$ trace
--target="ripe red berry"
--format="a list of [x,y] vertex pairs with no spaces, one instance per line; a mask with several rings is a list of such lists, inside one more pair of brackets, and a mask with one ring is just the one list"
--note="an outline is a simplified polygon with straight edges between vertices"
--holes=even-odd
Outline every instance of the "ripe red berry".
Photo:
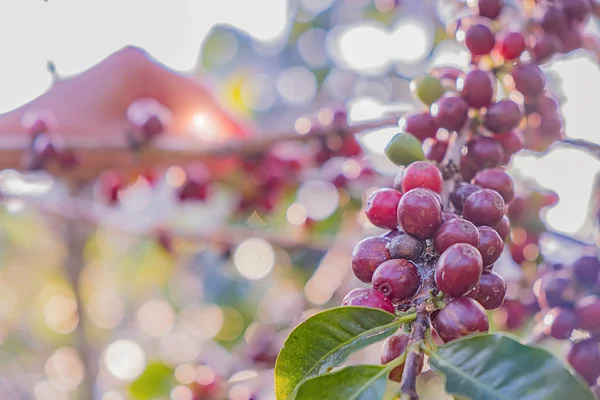
[[567,359],[569,363],[577,373],[583,377],[590,385],[594,384],[600,376],[600,346],[594,339],[587,339],[574,343],[573,343],[567,354]]
[[355,247],[352,254],[352,268],[356,277],[363,282],[370,283],[374,272],[377,267],[385,261],[389,260],[391,257],[387,247],[389,239],[382,237],[371,237],[361,240]]
[[569,338],[574,330],[577,326],[577,320],[575,315],[572,310],[565,308],[553,308],[548,312],[544,318],[544,322],[547,318],[552,320],[549,325],[545,330],[546,333],[556,339],[561,340],[565,340]]
[[479,56],[487,54],[494,48],[495,42],[495,38],[493,33],[488,26],[481,24],[473,24],[465,31],[465,44],[472,55]]
[[398,204],[402,195],[398,191],[391,189],[384,188],[376,191],[371,194],[366,202],[365,211],[367,218],[376,226],[381,228],[396,229],[398,222],[397,212],[398,208]]
[[495,89],[495,82],[492,78],[491,74],[486,71],[478,69],[474,69],[467,73],[464,78],[460,78],[457,83],[458,88],[461,89],[461,95],[468,105],[477,109],[489,106],[492,102]]
[[501,165],[505,157],[502,145],[496,140],[492,138],[482,136],[469,141],[467,145],[467,152],[465,159],[468,164],[478,171],[482,169],[495,167]]
[[433,243],[436,251],[441,254],[450,246],[457,243],[466,243],[471,245],[477,247],[479,243],[479,234],[477,228],[470,222],[461,218],[455,218],[442,224],[435,234]]
[[539,95],[543,92],[546,81],[545,75],[536,64],[532,63],[527,64],[520,64],[514,67],[511,74],[515,84],[515,88],[526,97],[534,97]]
[[504,59],[509,60],[513,60],[519,57],[525,49],[526,47],[524,36],[519,32],[509,32],[503,36],[499,43],[498,48],[500,54]]
[[505,239],[509,236],[511,229],[511,224],[509,219],[507,215],[503,216],[500,222],[492,227],[499,235],[500,236],[502,240],[507,240]]
[[[410,339],[409,335],[402,333],[398,333],[387,338],[383,343],[380,354],[381,364],[386,364],[396,359],[404,353]],[[389,375],[389,379],[396,382],[401,382],[404,367],[404,363],[391,371]]]
[[405,193],[416,188],[426,188],[440,194],[442,190],[443,178],[441,172],[437,166],[429,162],[423,161],[418,161],[410,164],[404,171],[402,182],[402,191]]
[[502,253],[504,248],[504,244],[502,239],[496,230],[488,226],[480,226],[478,229],[480,239],[478,249],[482,257],[484,267],[490,267],[498,260]]
[[545,62],[561,50],[562,45],[559,38],[554,35],[540,35],[536,40],[532,50],[532,55],[535,61],[539,63]]
[[425,156],[428,160],[440,163],[442,162],[446,154],[448,147],[448,141],[442,140],[432,140],[432,143],[426,148],[425,152]]
[[410,261],[402,259],[391,259],[381,264],[375,271],[372,278],[372,284],[373,288],[383,293],[395,304],[400,303],[412,297],[418,290],[421,285],[421,278],[418,270],[415,264]]
[[442,340],[446,343],[453,340],[479,332],[487,332],[489,328],[489,322],[484,308],[472,298],[464,297],[455,299],[451,302],[436,315],[432,322],[435,329]]
[[437,288],[446,294],[452,297],[456,297],[463,296],[474,288],[477,284],[481,276],[483,269],[482,259],[477,248],[469,244],[463,243],[458,243],[451,246],[444,251],[438,260],[435,273],[435,281]]
[[521,131],[517,130],[513,130],[505,133],[494,135],[494,139],[498,141],[502,146],[504,150],[504,159],[502,164],[506,164],[511,160],[512,155],[516,153],[524,148],[525,139]]
[[585,0],[562,0],[563,7],[563,11],[569,22],[576,22],[580,23],[584,21],[587,17],[589,13],[589,9],[588,4]]
[[441,204],[432,191],[425,189],[412,189],[404,194],[399,202],[398,211],[398,222],[404,232],[417,238],[422,240],[431,238],[442,222],[442,211]]
[[442,219],[443,223],[445,223],[449,221],[460,217],[454,213],[450,212],[444,212],[446,211],[442,212]]
[[489,189],[481,189],[468,196],[464,202],[463,209],[464,218],[472,222],[477,226],[483,226],[481,225],[492,226],[500,222],[504,214],[505,204],[503,199],[496,191]]
[[573,274],[576,280],[581,284],[585,286],[592,286],[595,282],[600,273],[600,261],[594,256],[582,256],[573,263]]
[[519,123],[522,117],[522,113],[521,110],[517,104],[511,100],[505,99],[492,104],[488,109],[484,119],[484,126],[493,133],[505,133],[515,128]]
[[486,169],[477,173],[474,178],[473,183],[485,188],[494,190],[500,194],[505,202],[505,204],[509,204],[515,197],[514,182],[508,173],[502,168],[492,168],[490,169]]
[[464,202],[468,196],[476,191],[481,189],[481,187],[477,185],[468,183],[461,182],[463,183],[458,184],[454,191],[450,194],[450,199],[455,208],[460,212],[462,212]]
[[404,129],[407,132],[413,135],[422,142],[428,138],[434,138],[438,130],[438,127],[432,116],[428,112],[424,111],[422,112],[418,112],[407,116],[405,120]]
[[431,114],[436,124],[440,127],[450,131],[456,131],[460,130],[467,120],[468,116],[468,105],[461,97],[453,96],[444,96],[431,105]]
[[342,305],[345,306],[359,306],[377,308],[394,314],[394,307],[390,300],[382,293],[371,288],[356,288],[348,293],[343,300]]
[[503,278],[497,274],[491,271],[484,271],[479,282],[477,295],[473,298],[482,305],[487,310],[495,310],[502,306],[506,295],[507,287]]
[[577,318],[577,324],[580,329],[595,332],[600,332],[600,296],[590,295],[579,300],[575,304],[575,314]]
[[391,257],[395,259],[404,259],[414,261],[418,260],[421,256],[424,250],[424,246],[422,241],[410,235],[403,233],[401,233],[392,238],[388,246]]
[[571,281],[569,277],[554,274],[550,275],[546,275],[539,280],[534,287],[539,287],[536,293],[540,307],[547,309],[557,307],[564,307],[568,308],[572,307],[572,300],[569,293],[571,286]]
[[565,14],[563,10],[557,6],[545,6],[547,7],[538,8],[542,14],[539,22],[542,28],[548,33],[552,33],[559,34],[565,31],[568,27],[568,22]]
[[503,0],[479,0],[477,1],[479,15],[491,19],[496,19],[500,14],[502,10],[503,6]]

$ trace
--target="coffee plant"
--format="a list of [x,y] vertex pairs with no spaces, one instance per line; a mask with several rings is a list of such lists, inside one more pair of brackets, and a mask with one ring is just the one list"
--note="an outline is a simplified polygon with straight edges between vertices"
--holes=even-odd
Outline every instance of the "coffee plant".
[[[423,369],[426,356],[432,370],[443,376],[449,394],[476,399],[525,399],[594,398],[581,379],[593,386],[600,375],[600,349],[597,336],[600,306],[597,290],[600,262],[591,255],[577,260],[569,271],[561,269],[542,278],[536,290],[549,336],[567,340],[575,329],[590,332],[590,337],[573,343],[566,358],[579,376],[573,376],[561,362],[540,348],[527,346],[504,334],[489,334],[488,310],[495,310],[503,305],[507,289],[504,279],[492,269],[502,253],[513,223],[523,216],[528,220],[515,227],[527,237],[509,241],[510,252],[517,262],[522,261],[524,244],[536,244],[542,230],[534,225],[540,209],[556,202],[552,195],[537,195],[537,204],[515,196],[515,183],[504,167],[513,154],[524,148],[542,152],[565,135],[557,101],[546,89],[546,76],[539,66],[557,53],[567,53],[581,46],[581,27],[593,5],[585,1],[530,2],[514,5],[529,18],[519,28],[505,28],[503,16],[506,7],[501,0],[480,1],[451,28],[471,53],[471,70],[464,72],[450,68],[437,68],[412,83],[413,93],[428,109],[404,117],[403,131],[392,138],[385,151],[391,161],[404,167],[391,187],[377,190],[367,200],[364,213],[372,224],[391,231],[381,236],[364,239],[354,247],[351,269],[359,280],[371,286],[354,289],[345,296],[341,307],[325,311],[305,320],[291,333],[280,352],[275,371],[277,399],[383,399],[388,379],[399,382],[398,396],[417,400],[416,379]],[[355,351],[382,340],[381,365],[355,365],[337,369]],[[425,154],[421,142],[434,140]]]

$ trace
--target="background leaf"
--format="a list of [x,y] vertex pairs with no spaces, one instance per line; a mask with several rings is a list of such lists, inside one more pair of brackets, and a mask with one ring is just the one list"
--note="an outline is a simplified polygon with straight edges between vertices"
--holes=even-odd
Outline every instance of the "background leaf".
[[395,316],[382,310],[363,307],[338,307],[317,314],[298,325],[287,338],[277,360],[275,371],[276,399],[281,400],[289,399],[298,385],[304,380],[324,373],[330,368],[342,364],[350,354],[371,344],[380,341],[394,333],[398,328],[399,323]]
[[169,367],[161,363],[151,363],[146,368],[142,374],[134,381],[130,384],[129,391],[132,399],[141,400],[148,400],[162,398],[168,396],[175,384],[173,370]]
[[387,376],[390,369],[382,366],[368,365],[359,365],[345,368],[335,372],[310,379],[301,385],[294,400],[313,400],[317,399],[328,400],[378,400],[383,398],[385,392],[387,381]]
[[476,400],[561,400],[565,399],[594,400],[587,387],[569,372],[563,362],[543,349],[524,345],[502,334],[480,335],[460,340],[438,348],[438,352],[430,355],[429,362],[432,369],[446,376],[446,389],[449,393],[469,397]]

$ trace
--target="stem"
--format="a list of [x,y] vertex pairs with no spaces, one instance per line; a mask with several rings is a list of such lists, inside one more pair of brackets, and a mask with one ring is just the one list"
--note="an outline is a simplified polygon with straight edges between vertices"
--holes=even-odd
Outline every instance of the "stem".
[[571,139],[567,138],[559,142],[561,144],[585,150],[589,152],[593,156],[598,159],[600,159],[600,145],[583,139]]
[[418,400],[418,396],[416,390],[416,379],[422,369],[422,365],[424,357],[419,345],[424,341],[425,334],[429,325],[427,309],[422,304],[417,312],[417,317],[412,325],[412,329],[411,338],[407,347],[408,352],[401,384],[401,390],[403,397],[412,400]]
[[533,328],[531,334],[521,340],[522,343],[526,345],[531,345],[538,344],[544,341],[548,336],[545,332],[546,326],[542,320]]
[[[84,366],[84,377],[81,383],[79,397],[83,400],[92,400],[94,391],[94,377],[96,376],[97,370],[93,357],[93,348],[89,342],[85,332],[85,320],[83,308],[83,301],[79,283],[82,271],[85,264],[84,253],[85,245],[89,237],[90,232],[88,227],[74,219],[65,219],[64,241],[66,245],[67,253],[65,263],[65,270],[72,287],[76,302],[79,316],[79,320],[77,326],[74,331],[75,347],[81,359]],[[73,195],[78,196],[81,192],[78,190],[73,190]]]
[[468,123],[463,129],[454,136],[454,141],[450,143],[449,148],[441,164],[441,168],[444,178],[444,180],[441,195],[445,208],[449,207],[450,199],[450,193],[453,191],[455,183],[455,177],[459,172],[460,162],[462,155],[462,150],[468,138]]

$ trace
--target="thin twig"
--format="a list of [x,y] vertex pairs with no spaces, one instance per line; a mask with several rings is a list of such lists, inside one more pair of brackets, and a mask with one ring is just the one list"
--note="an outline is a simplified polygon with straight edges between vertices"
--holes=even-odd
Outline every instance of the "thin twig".
[[566,145],[586,150],[587,151],[596,158],[600,160],[600,145],[583,139],[575,139],[567,138],[557,143],[562,145]]
[[407,349],[407,356],[401,383],[401,391],[406,398],[412,400],[418,400],[418,396],[416,390],[416,380],[421,371],[424,357],[420,345],[424,340],[426,330],[429,324],[429,319],[425,304],[419,306],[416,319],[412,324],[412,331],[410,340]]

